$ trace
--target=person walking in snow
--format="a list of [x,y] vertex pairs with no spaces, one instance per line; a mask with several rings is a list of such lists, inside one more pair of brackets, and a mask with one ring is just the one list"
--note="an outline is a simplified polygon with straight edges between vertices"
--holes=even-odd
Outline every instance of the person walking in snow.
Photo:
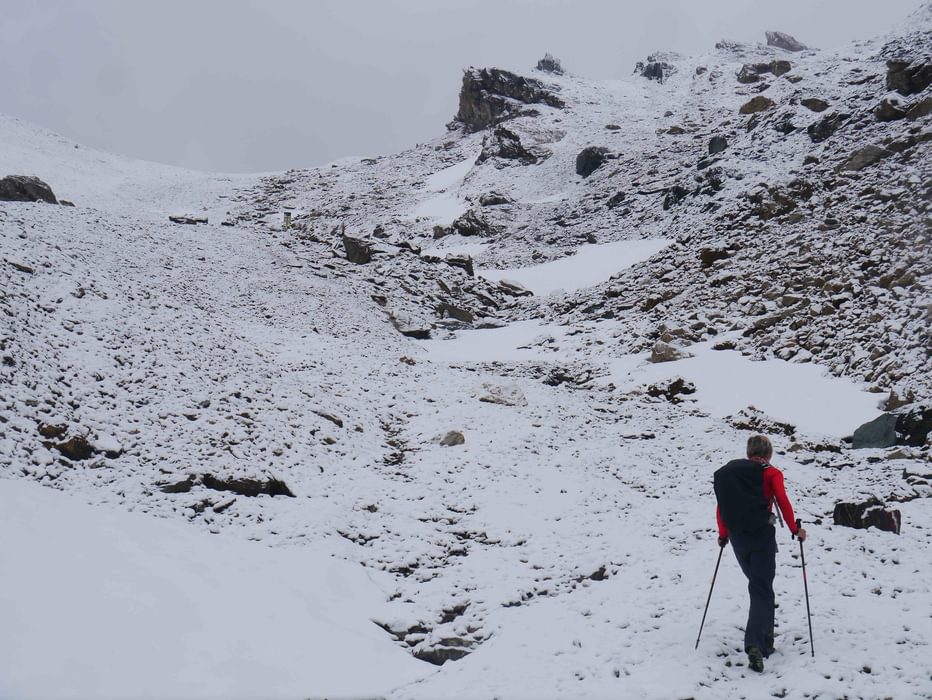
[[775,599],[773,587],[776,562],[775,516],[772,510],[775,500],[792,534],[802,541],[806,540],[806,530],[797,527],[792,506],[786,494],[782,472],[771,464],[772,444],[766,436],[756,435],[749,438],[747,445],[747,459],[732,460],[714,473],[714,489],[718,504],[716,514],[719,534],[718,543],[723,548],[730,540],[737,560],[748,581],[750,607],[744,642],[749,668],[757,672],[763,672],[763,658],[773,653]]

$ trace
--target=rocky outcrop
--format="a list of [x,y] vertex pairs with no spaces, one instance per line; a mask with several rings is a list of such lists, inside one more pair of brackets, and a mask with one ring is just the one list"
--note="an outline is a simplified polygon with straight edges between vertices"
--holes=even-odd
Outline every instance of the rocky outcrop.
[[557,75],[564,75],[564,70],[559,59],[556,58],[549,53],[546,53],[543,58],[537,62],[536,69],[543,72],[551,73]]
[[584,178],[587,177],[604,164],[607,159],[608,149],[604,147],[590,146],[584,149],[577,155],[576,162],[576,173]]
[[899,534],[902,520],[900,511],[896,509],[888,509],[879,499],[873,498],[866,502],[858,504],[852,503],[837,503],[834,509],[833,516],[833,524],[858,529],[866,529],[873,526],[880,530]]
[[886,85],[888,90],[893,90],[904,96],[908,96],[920,93],[932,83],[932,64],[920,61],[912,61],[905,59],[895,59],[887,61],[887,68]]
[[507,197],[497,192],[492,191],[481,195],[479,199],[480,206],[495,206],[509,204],[513,201]]
[[797,52],[805,50],[809,48],[790,35],[783,32],[769,30],[765,32],[767,45],[793,52]]
[[745,84],[759,82],[764,74],[771,74],[776,77],[782,76],[790,71],[792,67],[791,62],[784,60],[774,60],[767,63],[744,64],[737,75],[738,82]]
[[486,220],[476,209],[470,209],[454,221],[451,227],[453,232],[457,233],[464,236],[489,236],[497,233],[499,229]]
[[643,77],[663,83],[665,79],[677,71],[676,66],[670,62],[676,55],[660,52],[652,54],[644,61],[637,62],[634,72],[639,74]]
[[541,104],[560,109],[566,105],[554,92],[539,81],[522,77],[510,72],[495,68],[487,68],[479,69],[471,68],[465,71],[459,98],[459,110],[455,117],[455,122],[462,124],[467,131],[474,132],[524,114],[531,114],[527,106],[533,104]]
[[932,406],[923,405],[894,413],[885,413],[857,428],[854,432],[852,439],[852,448],[884,448],[899,445],[918,447],[925,445],[932,430]]
[[491,158],[496,157],[506,160],[517,161],[525,165],[537,164],[541,158],[524,147],[519,136],[512,131],[507,129],[503,126],[498,126],[484,138],[482,150],[476,162],[481,163]]
[[12,175],[0,179],[0,201],[37,202],[44,202],[58,205],[58,201],[48,184],[34,176]]
[[365,241],[342,234],[342,242],[347,260],[353,263],[360,264],[365,264],[370,262],[372,258],[372,251],[371,246]]

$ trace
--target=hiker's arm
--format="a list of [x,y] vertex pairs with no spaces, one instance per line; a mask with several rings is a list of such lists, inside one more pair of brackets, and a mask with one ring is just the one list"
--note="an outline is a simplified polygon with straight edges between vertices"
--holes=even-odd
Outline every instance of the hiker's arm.
[[717,505],[716,512],[716,517],[718,528],[719,534],[719,538],[728,538],[728,531],[726,526],[721,516],[720,509]]
[[775,468],[770,470],[771,489],[778,506],[783,516],[785,522],[793,535],[797,534],[796,519],[791,505],[785,491],[783,472]]

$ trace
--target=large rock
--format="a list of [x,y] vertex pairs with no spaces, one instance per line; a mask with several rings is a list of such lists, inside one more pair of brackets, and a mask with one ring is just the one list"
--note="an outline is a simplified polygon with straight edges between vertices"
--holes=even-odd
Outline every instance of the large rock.
[[932,406],[920,405],[907,410],[903,410],[896,413],[885,413],[856,429],[853,436],[853,448],[883,448],[899,445],[918,447],[925,445],[932,430]]
[[805,50],[809,48],[790,35],[779,31],[765,31],[767,45],[793,52],[797,52]]
[[849,114],[834,112],[807,127],[807,132],[812,142],[817,143],[823,142],[834,134],[850,116]]
[[853,433],[853,447],[857,449],[864,448],[885,448],[897,444],[896,429],[897,417],[892,414],[886,413],[858,427]]
[[767,63],[744,64],[737,75],[737,78],[740,83],[748,84],[760,81],[762,75],[768,73],[778,77],[788,73],[792,68],[792,64],[786,60],[774,60]]
[[894,90],[905,96],[921,93],[932,81],[932,63],[926,63],[919,61],[912,61],[904,59],[887,60],[887,68],[886,85],[888,90]]
[[657,340],[652,348],[650,362],[655,363],[659,363],[670,362],[692,357],[691,354],[661,340]]
[[564,102],[539,81],[522,77],[510,72],[495,68],[487,68],[479,69],[471,68],[465,71],[459,99],[459,110],[455,117],[456,121],[463,124],[467,131],[478,131],[528,112],[526,106],[532,104],[542,104],[558,108],[565,107]]
[[0,201],[39,202],[58,204],[58,200],[47,183],[34,176],[12,175],[0,179]]
[[898,444],[916,447],[926,444],[932,431],[932,405],[917,406],[910,410],[898,413],[896,423],[897,440]]
[[820,113],[824,111],[829,107],[829,103],[819,98],[805,98],[800,100],[800,104],[813,112]]
[[483,218],[476,209],[470,209],[455,220],[451,227],[454,232],[464,236],[489,236],[498,232],[498,228]]
[[635,72],[646,78],[663,83],[665,79],[676,72],[677,68],[671,61],[679,57],[677,54],[666,52],[658,52],[648,56],[646,60],[637,62]]
[[441,437],[435,438],[436,441],[442,446],[457,446],[465,443],[465,438],[462,432],[456,431],[449,431]]
[[881,530],[899,534],[901,527],[901,514],[899,510],[886,508],[884,504],[875,497],[866,502],[858,504],[850,503],[839,503],[835,506],[833,516],[834,524],[859,529],[866,529],[872,526]]
[[360,239],[347,236],[345,234],[341,237],[347,260],[357,264],[365,264],[371,261],[372,257],[372,252],[371,247],[367,242]]
[[839,167],[839,171],[858,171],[877,163],[890,156],[894,155],[894,152],[883,147],[872,145],[868,145],[853,152]]
[[577,155],[576,162],[576,170],[577,174],[585,178],[589,176],[607,160],[608,149],[604,147],[590,146],[584,149]]
[[716,135],[711,138],[708,145],[708,154],[713,155],[723,152],[728,147],[728,143],[726,137],[720,135]]
[[476,162],[481,163],[493,157],[509,160],[515,160],[527,165],[538,163],[540,159],[537,155],[531,152],[524,147],[518,135],[502,126],[496,126],[493,132],[484,137],[482,150]]
[[556,58],[549,53],[546,53],[543,58],[538,61],[536,66],[537,70],[563,76],[564,70],[559,59]]
[[885,98],[875,107],[874,112],[875,118],[879,121],[885,122],[903,119],[906,115],[906,111],[900,102],[894,98]]
[[739,109],[739,113],[743,115],[758,113],[772,109],[775,105],[774,100],[762,95],[757,95],[746,103]]
[[479,396],[479,400],[483,402],[515,407],[520,406],[526,406],[528,402],[521,388],[515,384],[509,385],[496,385],[487,383],[483,385],[484,393]]

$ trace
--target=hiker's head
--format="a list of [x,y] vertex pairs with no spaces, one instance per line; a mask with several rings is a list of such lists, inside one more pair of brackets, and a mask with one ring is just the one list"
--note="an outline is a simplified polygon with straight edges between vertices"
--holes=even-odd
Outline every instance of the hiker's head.
[[768,460],[772,457],[773,448],[769,438],[763,435],[754,435],[748,439],[747,446],[747,458],[759,457]]

